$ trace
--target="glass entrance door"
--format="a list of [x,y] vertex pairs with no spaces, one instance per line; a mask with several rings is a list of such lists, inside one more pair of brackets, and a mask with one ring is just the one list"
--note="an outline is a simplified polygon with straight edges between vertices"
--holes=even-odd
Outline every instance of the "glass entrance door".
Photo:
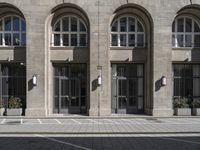
[[86,65],[82,64],[54,64],[55,67],[54,72],[55,70],[54,85],[54,92],[55,90],[54,97],[54,110],[53,108],[54,113],[65,114],[76,114],[85,113],[86,111]]
[[59,96],[58,94],[59,100],[59,107],[58,109],[59,113],[65,114],[68,113],[80,113],[80,83],[79,79],[71,79],[60,77],[59,80]]
[[127,114],[142,113],[143,111],[143,65],[131,64],[112,64],[112,107],[112,113]]

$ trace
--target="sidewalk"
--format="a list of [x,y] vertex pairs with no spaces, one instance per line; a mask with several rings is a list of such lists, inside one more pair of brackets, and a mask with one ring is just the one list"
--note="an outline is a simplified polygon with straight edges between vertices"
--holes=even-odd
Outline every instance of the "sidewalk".
[[200,118],[142,118],[123,118],[117,119],[119,118],[101,119],[77,118],[71,119],[73,118],[67,118],[63,119],[61,118],[55,119],[51,118],[43,119],[10,118],[6,119],[0,118],[0,134],[165,134],[188,133],[200,133]]

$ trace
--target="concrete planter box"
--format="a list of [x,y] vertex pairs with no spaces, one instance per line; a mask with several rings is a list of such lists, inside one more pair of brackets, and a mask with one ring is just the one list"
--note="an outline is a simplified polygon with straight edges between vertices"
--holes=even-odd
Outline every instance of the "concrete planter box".
[[0,116],[4,116],[3,115],[5,111],[5,108],[0,108]]
[[7,109],[7,116],[21,116],[22,114],[22,108],[14,108],[10,109]]
[[200,116],[200,108],[192,108],[192,114],[196,116]]
[[178,116],[191,116],[191,108],[175,108],[174,110],[174,114]]

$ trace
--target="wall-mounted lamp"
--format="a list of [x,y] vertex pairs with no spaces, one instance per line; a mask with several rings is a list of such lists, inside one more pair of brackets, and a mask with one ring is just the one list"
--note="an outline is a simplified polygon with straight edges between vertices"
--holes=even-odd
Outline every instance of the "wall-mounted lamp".
[[34,87],[35,86],[37,85],[37,75],[33,75],[32,79]]
[[166,86],[167,84],[167,80],[165,76],[164,75],[161,79],[161,84],[162,86]]
[[97,80],[98,78],[98,86],[101,86],[102,84],[102,66],[97,66],[97,69],[99,73]]
[[98,85],[101,86],[102,84],[102,77],[100,76],[98,76]]

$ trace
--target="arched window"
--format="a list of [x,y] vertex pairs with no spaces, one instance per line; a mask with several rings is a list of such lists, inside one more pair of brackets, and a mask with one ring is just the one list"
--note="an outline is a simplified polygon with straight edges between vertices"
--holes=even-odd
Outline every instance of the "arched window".
[[112,25],[111,28],[111,46],[118,47],[144,47],[145,45],[145,36],[144,27],[143,25],[137,18],[128,16],[126,17],[121,17],[115,20]]
[[0,19],[0,46],[25,46],[26,44],[26,25],[25,20],[18,16],[6,16]]
[[172,33],[172,46],[176,48],[183,47],[189,48],[194,47],[200,47],[200,27],[198,22],[192,18],[190,17],[177,17],[173,23],[172,28],[173,35]]
[[87,30],[85,25],[83,21],[79,18],[75,16],[65,16],[57,20],[53,26],[52,41],[52,46],[67,47],[75,46],[82,47],[86,47],[87,45]]

